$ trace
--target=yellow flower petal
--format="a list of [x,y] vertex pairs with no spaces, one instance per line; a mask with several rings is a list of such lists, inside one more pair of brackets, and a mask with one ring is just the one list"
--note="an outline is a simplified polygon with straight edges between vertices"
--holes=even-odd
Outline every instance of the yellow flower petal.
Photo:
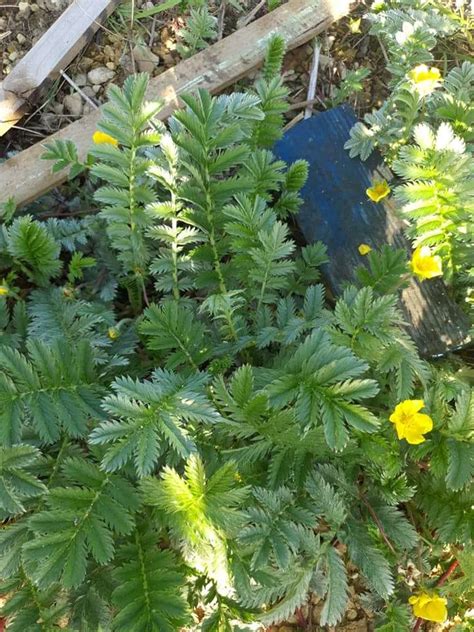
[[93,142],[96,144],[111,144],[115,146],[119,145],[118,144],[118,141],[114,138],[108,134],[100,131],[96,131],[93,135]]
[[444,622],[447,618],[447,600],[443,598],[435,598],[428,604],[424,608],[425,615],[424,618],[431,621],[436,622]]
[[408,444],[413,445],[417,445],[423,443],[426,439],[420,432],[418,429],[414,429],[409,427],[405,427],[405,436],[402,438],[405,438]]
[[405,425],[400,423],[396,423],[395,425],[395,429],[397,434],[397,438],[400,440],[406,438],[406,429]]
[[415,86],[420,96],[426,96],[434,91],[440,84],[442,80],[441,77],[441,73],[438,68],[434,67],[430,68],[424,64],[420,64],[407,74]]
[[417,413],[413,418],[413,423],[417,428],[420,432],[424,434],[431,431],[433,428],[433,423],[432,419],[429,415],[422,413]]
[[419,412],[424,406],[424,400],[405,400],[396,406],[394,411],[390,417],[390,421],[395,422],[408,416],[412,416]]
[[377,182],[370,188],[366,189],[366,193],[369,198],[376,203],[388,196],[391,190],[387,182],[385,180]]
[[438,68],[434,67],[429,68],[426,64],[420,64],[412,70],[409,74],[410,78],[416,83],[420,83],[429,80],[440,80],[441,76],[440,70]]
[[0,285],[0,296],[4,296],[8,295],[9,291],[8,287],[4,286],[5,285]]
[[405,400],[397,405],[395,409],[388,419],[395,424],[398,440],[406,439],[409,444],[415,445],[421,443],[426,440],[423,435],[429,432],[433,429],[433,421],[429,415],[419,412],[424,405],[423,400]]
[[431,250],[429,246],[418,246],[413,254],[411,263],[412,271],[421,281],[439,276],[443,274],[441,258],[439,256],[431,254]]
[[373,250],[372,249],[368,244],[367,244],[363,243],[358,246],[358,251],[362,256],[366,255]]
[[447,599],[435,595],[431,596],[426,593],[422,593],[422,594],[410,597],[409,602],[413,607],[413,612],[414,616],[430,621],[437,622],[444,622],[447,618]]

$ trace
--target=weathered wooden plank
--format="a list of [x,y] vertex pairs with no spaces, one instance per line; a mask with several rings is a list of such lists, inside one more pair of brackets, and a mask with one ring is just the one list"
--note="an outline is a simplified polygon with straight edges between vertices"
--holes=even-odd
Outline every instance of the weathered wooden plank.
[[18,122],[40,95],[58,75],[76,56],[92,37],[99,27],[101,22],[112,13],[121,0],[75,0],[62,14],[22,59],[18,63],[0,85],[0,136],[4,135],[10,128]]
[[[165,120],[180,104],[179,95],[200,88],[216,92],[235,82],[261,63],[264,58],[268,40],[275,32],[283,36],[289,49],[304,43],[328,27],[333,22],[347,13],[349,9],[349,0],[290,0],[279,8],[192,57],[179,63],[176,67],[168,70],[151,80],[148,95],[151,100],[162,99],[164,107],[159,117]],[[5,162],[0,168],[0,203],[13,196],[18,204],[24,204],[63,182],[67,176],[66,172],[51,173],[51,164],[40,160],[43,150],[42,143],[38,143]],[[91,138],[100,117],[100,110],[88,114],[45,140],[70,140],[75,143],[80,157],[84,159],[91,146]]]
[[[309,179],[302,192],[304,203],[298,218],[298,223],[307,242],[322,240],[327,246],[330,261],[324,269],[325,280],[334,295],[339,295],[345,282],[353,280],[355,269],[365,261],[358,251],[358,246],[363,242],[377,249],[385,242],[411,252],[410,245],[404,234],[405,223],[397,215],[393,199],[389,198],[376,205],[367,198],[366,189],[376,180],[394,178],[376,151],[366,162],[350,158],[344,147],[351,128],[357,119],[351,108],[343,106],[320,114],[301,122],[291,129],[277,145],[277,152],[280,157],[289,162],[302,158],[309,162]],[[463,346],[469,342],[469,324],[465,315],[449,296],[442,279],[434,279],[420,283],[412,277],[409,287],[401,292],[400,303],[408,325],[408,330],[423,357],[436,357]]]

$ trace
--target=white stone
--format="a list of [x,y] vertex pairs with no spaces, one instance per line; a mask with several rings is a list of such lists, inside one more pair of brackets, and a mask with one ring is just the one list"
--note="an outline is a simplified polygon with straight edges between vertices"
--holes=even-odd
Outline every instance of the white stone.
[[73,81],[75,82],[77,86],[82,87],[87,85],[87,77],[85,73],[80,73],[73,77]]
[[24,17],[28,17],[31,11],[31,9],[29,3],[25,1],[19,2],[18,9],[18,10],[20,14]]
[[81,95],[77,93],[72,94],[68,95],[63,99],[64,106],[67,112],[75,116],[81,116],[83,109],[83,101]]
[[100,85],[105,83],[111,80],[115,76],[115,72],[107,68],[102,66],[94,69],[89,72],[87,76],[89,81],[94,85]]

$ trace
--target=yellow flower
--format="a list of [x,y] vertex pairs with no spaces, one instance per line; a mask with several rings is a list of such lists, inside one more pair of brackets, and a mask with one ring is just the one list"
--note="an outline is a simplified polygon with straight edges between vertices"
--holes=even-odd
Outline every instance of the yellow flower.
[[371,187],[366,190],[367,195],[373,202],[378,202],[387,196],[390,192],[390,188],[385,179],[381,181],[377,182]]
[[431,250],[429,246],[418,246],[413,254],[411,263],[412,271],[421,281],[443,275],[441,257],[431,254]]
[[395,424],[398,439],[406,439],[408,443],[414,445],[422,443],[425,439],[424,434],[431,431],[433,427],[433,421],[428,415],[419,412],[424,406],[423,400],[405,400],[397,405],[394,411],[389,418],[391,422]]
[[107,333],[110,340],[115,340],[119,337],[120,333],[118,329],[114,327],[110,327]]
[[444,622],[447,618],[447,599],[435,595],[431,596],[425,592],[420,594],[409,597],[409,602],[413,607],[414,616],[430,621],[437,622]]
[[428,68],[425,64],[421,64],[413,69],[409,74],[409,77],[415,85],[420,96],[426,96],[435,90],[441,84],[441,75],[440,70],[434,67]]
[[5,285],[0,285],[0,296],[4,296],[8,295],[9,291],[8,287]]
[[361,255],[366,255],[372,251],[372,248],[367,244],[363,243],[358,246],[358,251],[360,254]]
[[100,131],[96,131],[93,135],[93,142],[96,144],[112,144],[112,145],[116,146],[118,145],[118,141],[114,138],[108,134]]

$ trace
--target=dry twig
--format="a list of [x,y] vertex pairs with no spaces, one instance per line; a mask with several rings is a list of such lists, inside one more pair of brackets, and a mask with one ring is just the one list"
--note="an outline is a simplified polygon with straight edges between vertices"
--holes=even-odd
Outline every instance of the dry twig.
[[220,5],[219,8],[218,14],[217,33],[217,39],[218,41],[222,39],[224,30],[224,24],[226,9],[226,0],[222,0]]
[[99,106],[72,80],[63,70],[60,70],[60,75],[65,79],[68,84],[72,86],[88,104],[94,109],[98,109]]
[[266,0],[260,0],[260,1],[247,15],[242,18],[238,20],[238,28],[241,28],[247,25],[265,5],[266,4]]
[[314,100],[318,75],[319,60],[321,47],[318,41],[315,38],[314,43],[314,50],[311,69],[308,89],[307,96],[308,105],[306,107],[304,115],[305,119],[309,118],[312,114],[313,109],[313,105],[312,101]]

